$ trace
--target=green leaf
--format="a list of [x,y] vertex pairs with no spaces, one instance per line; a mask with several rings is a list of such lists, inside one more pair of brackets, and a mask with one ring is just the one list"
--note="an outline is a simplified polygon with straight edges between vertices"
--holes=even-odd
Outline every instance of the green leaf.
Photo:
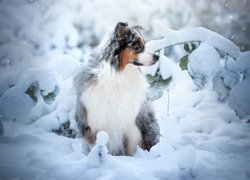
[[52,129],[52,133],[53,132],[59,135],[62,135],[69,138],[75,138],[77,134],[77,133],[74,129],[70,128],[70,122],[69,120],[67,121],[66,122],[61,124],[60,127],[59,127],[56,129]]
[[192,52],[191,51],[189,47],[189,44],[188,43],[184,43],[184,50],[188,53]]
[[168,77],[170,78],[164,79],[163,79],[161,75],[160,78],[158,82],[161,86],[165,87],[168,86],[172,79],[172,76]]
[[155,76],[152,76],[148,74],[147,73],[146,77],[148,81],[150,84],[155,80]]
[[197,48],[195,43],[189,42],[191,43],[186,42],[185,44],[184,42],[184,50],[188,53],[190,54],[191,53]]
[[179,65],[182,70],[187,70],[188,60],[188,55],[183,56],[180,60],[180,61]]
[[165,79],[162,77],[159,66],[155,73],[152,77],[152,75],[146,75],[146,77],[150,85],[150,92],[147,96],[147,98],[153,101],[160,98],[163,94],[163,92],[170,83],[172,80],[172,76],[169,77]]
[[43,90],[40,90],[40,93],[43,98],[44,102],[47,102],[45,103],[49,104],[54,101],[59,92],[59,87],[57,86],[55,86],[55,89],[51,92],[50,92],[46,95],[43,94]]
[[191,48],[192,46],[191,52],[192,52],[197,48],[195,44],[193,43],[191,43]]
[[28,96],[29,94],[29,96],[33,101],[34,102],[36,103],[38,99],[37,96],[37,94],[39,90],[38,82],[36,81],[37,82],[33,82],[28,88],[25,92]]

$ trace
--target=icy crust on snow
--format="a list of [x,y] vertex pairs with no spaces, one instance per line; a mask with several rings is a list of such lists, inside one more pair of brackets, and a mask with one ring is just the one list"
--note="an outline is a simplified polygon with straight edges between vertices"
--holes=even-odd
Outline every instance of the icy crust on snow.
[[186,28],[182,30],[173,30],[168,28],[158,21],[155,21],[154,27],[157,32],[164,37],[163,39],[150,41],[147,45],[148,50],[153,52],[173,45],[182,43],[187,42],[204,42],[223,51],[231,56],[235,59],[239,58],[240,51],[239,47],[234,44],[234,43],[222,36],[218,34],[203,27]]

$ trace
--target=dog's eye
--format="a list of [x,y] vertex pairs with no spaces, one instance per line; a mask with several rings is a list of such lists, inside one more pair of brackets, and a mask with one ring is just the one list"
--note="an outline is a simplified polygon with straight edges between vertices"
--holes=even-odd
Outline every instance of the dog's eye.
[[132,45],[135,50],[139,50],[141,47],[139,43],[135,43]]

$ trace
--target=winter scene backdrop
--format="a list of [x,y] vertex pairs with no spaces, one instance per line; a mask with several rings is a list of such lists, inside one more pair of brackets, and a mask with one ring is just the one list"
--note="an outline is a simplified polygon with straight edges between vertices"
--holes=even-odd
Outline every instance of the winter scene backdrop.
[[[50,180],[109,179],[154,180],[158,179],[167,180],[193,179],[204,180],[245,180],[250,179],[250,40],[250,0],[212,0],[208,1],[186,0],[118,0],[0,0],[0,180],[7,180]],[[144,27],[141,31],[147,42],[146,51],[159,53],[160,59],[158,63],[142,70],[150,85],[148,97],[152,102],[160,125],[161,137],[159,143],[152,148],[150,152],[144,151],[138,147],[135,156],[111,156],[107,151],[106,146],[107,136],[100,134],[96,145],[87,156],[82,151],[82,139],[76,125],[74,117],[76,95],[72,83],[72,77],[76,68],[81,64],[86,62],[93,49],[111,32],[119,21],[128,22],[130,26],[137,25]],[[102,150],[100,157],[100,146]]]

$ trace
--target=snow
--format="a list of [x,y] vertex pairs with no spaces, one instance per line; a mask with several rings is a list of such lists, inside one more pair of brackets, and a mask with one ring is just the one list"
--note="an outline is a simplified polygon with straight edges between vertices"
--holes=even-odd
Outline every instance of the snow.
[[213,76],[217,71],[219,66],[219,62],[220,58],[219,55],[216,50],[212,47],[205,43],[202,43],[199,47],[192,52],[189,56],[188,71],[193,78],[198,87],[202,87],[204,82],[208,82]]
[[108,141],[109,137],[107,133],[103,131],[99,132],[98,131],[96,143],[95,145],[89,154],[88,153],[87,160],[87,166],[91,168],[101,166],[99,165],[105,161],[106,161],[108,154],[108,150],[106,146],[106,145]]
[[236,69],[237,69],[242,73],[243,73],[244,76],[249,76],[250,74],[250,61],[249,63],[250,56],[250,52],[248,51],[243,53],[239,56],[239,57],[236,64],[234,65],[236,65]]
[[236,70],[239,70],[235,72],[237,72],[242,74],[243,76],[243,80],[241,81],[233,87],[232,88],[229,99],[229,104],[236,112],[239,117],[243,118],[249,115],[250,113],[250,93],[249,95],[250,90],[249,86],[250,80],[250,53],[249,51],[247,52],[242,53],[235,64]]
[[[55,133],[65,122],[70,121],[69,129],[78,131],[74,120],[75,94],[72,84],[72,75],[76,67],[91,54],[92,47],[110,30],[114,27],[115,22],[122,20],[127,21],[134,26],[138,24],[150,29],[152,20],[176,13],[178,21],[174,18],[169,21],[177,23],[188,23],[190,18],[196,25],[199,20],[194,18],[194,12],[186,1],[157,1],[144,3],[140,0],[136,0],[133,7],[126,1],[119,1],[115,6],[113,1],[104,0],[101,4],[94,1],[77,1],[73,3],[66,0],[56,1],[0,1],[0,18],[1,24],[0,31],[2,35],[0,39],[0,73],[1,77],[0,86],[0,179],[25,179],[29,180],[58,179],[66,180],[71,179],[162,179],[178,180],[183,179],[220,179],[232,180],[236,179],[245,180],[250,179],[250,125],[246,123],[249,119],[250,95],[250,69],[249,52],[240,52],[239,47],[220,35],[201,27],[197,28],[191,27],[178,30],[173,30],[159,23],[155,23],[154,28],[163,38],[156,40],[152,40],[147,43],[147,50],[151,51],[160,50],[160,56],[159,63],[150,68],[145,69],[144,73],[154,75],[158,67],[163,80],[172,77],[170,84],[164,89],[160,98],[152,101],[161,130],[160,142],[152,148],[150,152],[144,151],[138,147],[135,156],[111,156],[108,152],[106,145],[109,137],[106,132],[98,132],[97,143],[88,155],[83,153],[82,138],[78,135],[74,138],[69,138]],[[182,71],[176,58],[185,55],[182,47],[174,47],[170,55],[162,48],[187,41],[201,41],[200,46],[189,55],[188,71]],[[197,90],[197,83],[189,76],[198,74],[207,77],[205,85]],[[230,56],[227,60],[217,51],[218,48]],[[179,14],[185,8],[187,14],[181,20]],[[31,96],[26,91],[34,85],[34,92]],[[131,17],[126,17],[129,12]],[[205,7],[202,3],[201,9]]]
[[0,156],[1,162],[0,174],[3,179],[23,178],[28,179],[95,179],[99,178],[104,179],[163,179],[167,178],[174,179],[249,179],[249,151],[250,143],[249,126],[241,121],[230,108],[226,104],[216,101],[216,97],[211,94],[211,87],[196,92],[194,84],[186,71],[180,71],[177,79],[175,83],[169,91],[170,101],[169,115],[167,115],[167,89],[162,97],[153,103],[157,113],[157,117],[160,121],[161,132],[162,136],[160,142],[149,152],[143,151],[138,147],[137,152],[134,157],[117,157],[109,155],[105,145],[109,136],[104,132],[99,132],[98,137],[97,144],[87,156],[82,151],[82,139],[78,138],[72,139],[57,135],[50,130],[60,125],[54,113],[43,116],[34,123],[28,124],[22,124],[10,121],[3,121],[5,131],[4,136],[0,136],[1,150]]
[[104,131],[102,131],[97,134],[97,139],[96,144],[99,145],[106,145],[108,141],[109,137],[107,133]]
[[155,51],[175,44],[179,44],[185,42],[204,42],[221,50],[228,54],[234,58],[238,58],[240,51],[239,47],[229,40],[218,34],[203,27],[198,27],[186,28],[178,31],[170,29],[165,26],[160,22],[156,20],[155,25],[156,30],[157,29],[158,33],[164,37],[163,39],[151,41],[148,45],[149,52],[150,51]]
[[167,79],[171,77],[174,72],[172,71],[174,71],[174,67],[176,66],[168,57],[164,56],[164,51],[161,51],[160,56],[159,62],[160,62],[159,66],[160,68],[160,72],[161,74],[163,79]]
[[2,116],[0,116],[0,135],[2,136],[4,133],[3,125],[2,120]]
[[221,68],[215,75],[213,78],[213,88],[217,95],[219,100],[224,101],[227,99],[230,93],[230,91],[240,80],[240,73],[236,71],[225,70],[224,68]]
[[229,105],[234,109],[235,109],[236,113],[242,118],[243,118],[250,114],[250,94],[249,96],[250,89],[250,85],[249,87],[250,82],[250,78],[249,76],[247,77],[232,88],[230,95],[229,101]]

